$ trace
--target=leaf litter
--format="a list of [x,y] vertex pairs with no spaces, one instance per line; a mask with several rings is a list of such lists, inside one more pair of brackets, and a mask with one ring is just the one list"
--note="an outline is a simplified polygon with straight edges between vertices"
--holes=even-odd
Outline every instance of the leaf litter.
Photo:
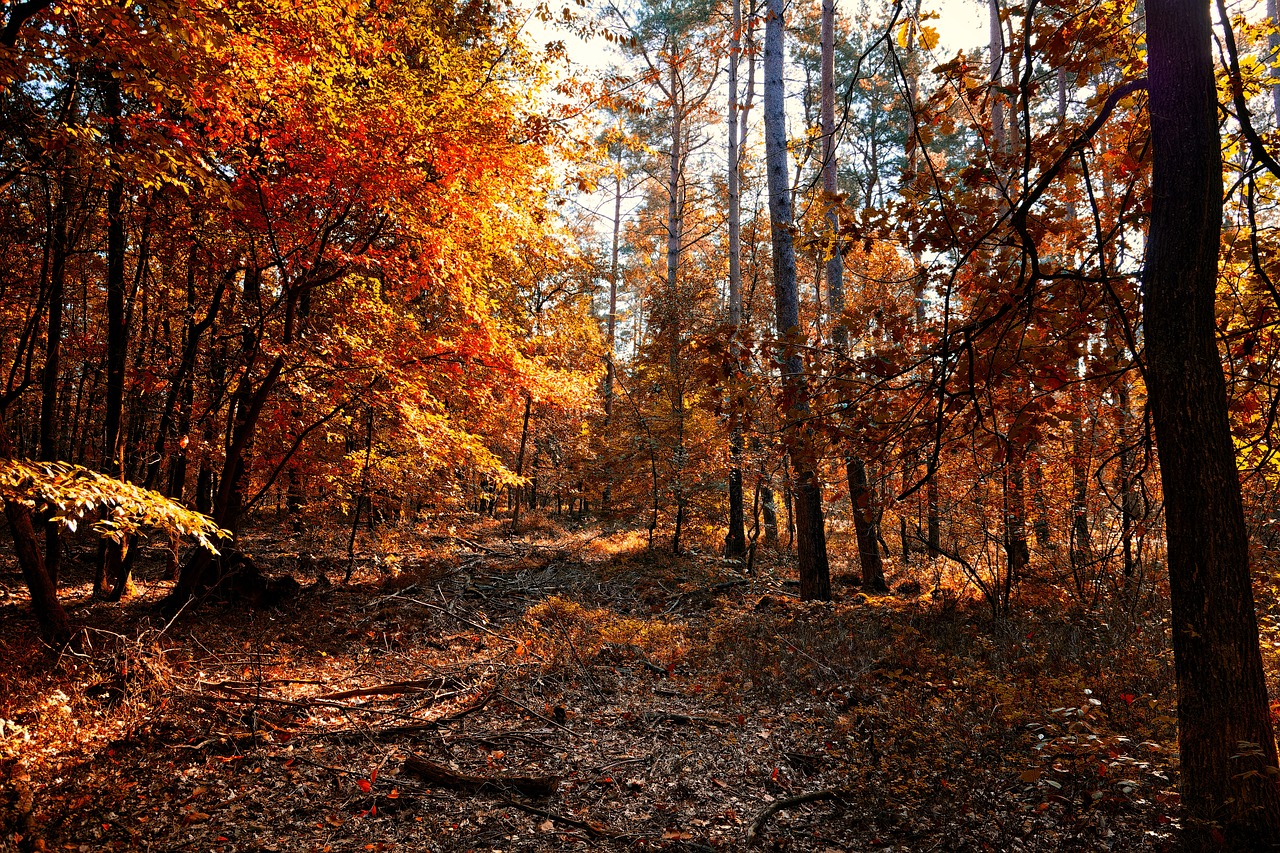
[[713,557],[664,555],[609,545],[626,539],[597,530],[530,541],[472,534],[475,540],[428,540],[392,574],[383,559],[367,559],[350,586],[315,584],[282,610],[253,612],[213,603],[166,629],[151,618],[164,584],[151,583],[123,607],[91,601],[87,585],[67,593],[88,628],[82,650],[49,661],[18,598],[6,597],[0,701],[4,850],[380,851],[723,850],[1171,850],[1178,819],[1175,737],[1164,619],[1158,608],[1121,626],[1114,615],[1067,611],[1048,597],[996,626],[976,607],[941,607],[927,595],[869,598],[839,583],[834,603],[798,602],[780,561],[767,559],[752,578]]

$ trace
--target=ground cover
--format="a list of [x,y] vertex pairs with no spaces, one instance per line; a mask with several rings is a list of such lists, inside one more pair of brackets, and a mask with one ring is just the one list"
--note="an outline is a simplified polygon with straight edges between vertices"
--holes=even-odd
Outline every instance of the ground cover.
[[838,574],[834,603],[799,602],[782,557],[762,558],[753,576],[711,555],[653,553],[635,533],[589,526],[571,530],[545,525],[519,538],[486,526],[446,535],[409,535],[359,556],[351,584],[340,583],[345,563],[300,540],[260,534],[246,546],[264,569],[296,573],[304,589],[276,609],[205,601],[170,625],[154,609],[168,584],[148,578],[122,606],[92,601],[87,582],[66,592],[69,609],[87,628],[79,646],[56,655],[41,647],[9,566],[0,603],[0,796],[6,849],[265,851],[416,850],[443,851],[662,850],[1169,850],[1178,820],[1176,736],[1166,618],[1158,585],[1117,590],[1087,610],[1045,581],[1028,579],[1009,615],[998,621],[952,577],[932,590],[899,576],[895,595],[868,598]]

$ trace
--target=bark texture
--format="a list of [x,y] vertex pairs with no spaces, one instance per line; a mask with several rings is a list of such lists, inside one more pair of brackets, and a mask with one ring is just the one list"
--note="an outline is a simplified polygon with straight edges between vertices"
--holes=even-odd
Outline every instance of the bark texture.
[[1228,419],[1225,386],[1215,334],[1214,305],[1222,210],[1222,171],[1208,4],[1195,0],[1149,0],[1148,8],[1149,86],[1153,160],[1152,207],[1144,300],[1148,385],[1165,496],[1182,774],[1182,800],[1186,813],[1186,849],[1270,850],[1280,836],[1280,791],[1274,773],[1277,760],[1258,639],[1242,501]]
[[822,508],[822,499],[813,437],[806,424],[808,412],[808,391],[800,349],[799,301],[792,227],[791,198],[787,165],[784,66],[784,25],[782,0],[769,0],[766,22],[764,108],[767,176],[772,244],[777,337],[781,346],[786,439],[794,477],[796,531],[800,595],[804,599],[830,599],[830,580]]

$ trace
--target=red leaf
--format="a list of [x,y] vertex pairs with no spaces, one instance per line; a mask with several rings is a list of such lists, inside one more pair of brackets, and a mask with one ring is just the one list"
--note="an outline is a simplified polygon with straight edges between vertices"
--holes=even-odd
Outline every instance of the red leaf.
[[370,792],[371,788],[371,781],[364,779],[360,779],[357,783],[361,790],[366,793]]

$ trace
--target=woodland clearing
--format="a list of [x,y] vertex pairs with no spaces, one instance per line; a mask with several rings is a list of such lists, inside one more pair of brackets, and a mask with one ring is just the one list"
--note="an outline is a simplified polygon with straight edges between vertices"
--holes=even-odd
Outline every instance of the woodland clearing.
[[[11,849],[81,850],[339,851],[339,850],[1169,850],[1177,827],[1177,742],[1166,592],[1161,582],[1137,579],[1092,609],[1073,606],[1048,578],[1034,576],[1018,585],[1016,605],[997,623],[960,579],[940,570],[936,590],[897,583],[898,593],[874,598],[837,571],[831,603],[796,599],[785,554],[762,557],[752,577],[717,557],[647,551],[643,536],[586,522],[566,528],[539,517],[514,538],[494,521],[446,535],[384,535],[377,546],[358,552],[352,583],[299,580],[310,585],[280,607],[263,611],[221,602],[193,603],[196,611],[167,626],[156,616],[161,558],[143,563],[134,595],[119,605],[93,600],[89,579],[81,570],[69,577],[65,595],[69,610],[84,627],[80,650],[52,655],[41,643],[12,565],[5,565],[0,619],[0,755],[6,771],[1,806]],[[300,550],[312,543],[263,531],[246,537],[245,550],[267,571],[297,571]],[[1277,670],[1274,597],[1260,602],[1269,679]],[[312,574],[345,570],[345,555],[327,562],[302,550]]]

